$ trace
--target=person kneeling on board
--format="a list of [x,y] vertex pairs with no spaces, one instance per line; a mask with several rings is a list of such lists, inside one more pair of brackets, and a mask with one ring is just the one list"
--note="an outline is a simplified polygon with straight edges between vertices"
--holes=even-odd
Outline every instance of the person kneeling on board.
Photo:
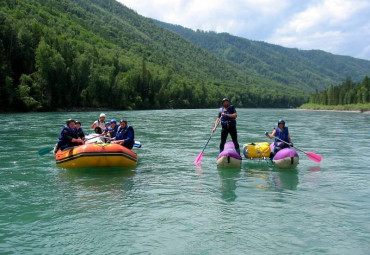
[[84,141],[77,137],[75,132],[74,131],[75,126],[75,122],[73,119],[69,119],[66,123],[67,125],[63,127],[59,136],[58,147],[59,148],[62,150],[66,149],[66,148],[75,146],[80,144],[84,144]]
[[[285,126],[285,121],[281,119],[281,120],[278,121],[278,126],[274,128],[274,129],[271,135],[266,131],[265,134],[269,139],[271,139],[275,137],[280,139],[280,140],[276,139],[275,138],[274,145],[275,145],[274,149],[271,153],[270,155],[270,159],[272,159],[276,153],[282,149],[291,147],[294,144],[291,142],[291,138],[288,129],[289,128]],[[279,141],[282,140],[286,142],[286,143]]]
[[134,145],[134,129],[130,126],[127,125],[127,121],[123,120],[120,121],[120,126],[118,129],[117,134],[114,141],[112,143],[120,144],[121,145],[127,148],[132,149]]

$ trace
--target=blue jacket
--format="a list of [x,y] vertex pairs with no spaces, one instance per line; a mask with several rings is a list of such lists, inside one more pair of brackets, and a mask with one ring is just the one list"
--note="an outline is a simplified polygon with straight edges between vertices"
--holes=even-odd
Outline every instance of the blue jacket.
[[116,140],[125,140],[124,144],[123,145],[131,149],[133,147],[134,143],[134,129],[130,126],[126,126],[126,127],[122,129],[120,126],[117,132]]
[[[288,143],[289,143],[289,134],[288,127],[284,127],[284,130],[282,130],[278,127],[275,127],[276,132],[275,136],[280,139]],[[279,146],[282,142],[277,139],[275,139],[275,143],[274,141],[275,146],[283,147],[287,146],[285,143],[283,146]]]
[[224,127],[228,125],[236,125],[236,121],[235,118],[231,118],[226,116],[221,116],[223,112],[224,112],[227,114],[231,114],[236,113],[236,110],[234,105],[229,105],[229,106],[226,111],[223,110],[225,109],[222,107],[220,108],[218,117],[221,118],[221,125]]
[[76,138],[81,138],[82,140],[85,136],[85,135],[82,128],[80,128],[77,130],[76,126],[73,131]]
[[59,148],[62,150],[69,147],[73,138],[77,138],[75,135],[74,131],[67,126],[64,126],[61,130],[60,134],[58,138],[59,139],[58,144]]
[[112,128],[110,132],[111,132],[110,135],[111,139],[112,138],[116,137],[119,126],[117,125],[113,128]]

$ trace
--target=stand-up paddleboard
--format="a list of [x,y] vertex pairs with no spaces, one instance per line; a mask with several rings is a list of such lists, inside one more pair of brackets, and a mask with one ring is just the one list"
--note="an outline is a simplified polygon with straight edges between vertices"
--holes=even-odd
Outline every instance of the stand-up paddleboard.
[[226,143],[223,151],[218,155],[217,162],[218,167],[223,168],[240,168],[242,160],[241,156],[239,154],[236,150],[233,142],[229,142],[227,143]]

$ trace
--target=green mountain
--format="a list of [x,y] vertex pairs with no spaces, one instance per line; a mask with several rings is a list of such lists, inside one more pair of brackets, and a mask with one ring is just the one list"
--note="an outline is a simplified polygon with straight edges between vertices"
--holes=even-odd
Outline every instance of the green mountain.
[[[232,61],[228,54],[218,54],[194,43],[180,35],[142,16],[113,0],[1,0],[0,5],[0,102],[3,111],[44,111],[85,107],[102,107],[120,109],[204,108],[219,106],[221,98],[228,96],[237,107],[295,107],[308,100],[308,95],[301,91],[309,92],[313,87],[322,88],[330,86],[332,81],[329,76],[322,73],[312,73],[313,77],[326,77],[327,81],[324,85],[318,85],[306,75],[306,83],[301,83],[297,74],[297,82],[292,82],[282,73],[275,72],[273,63],[261,65],[266,69],[246,68],[248,61],[255,63],[268,63],[266,59],[255,58],[248,60]],[[270,72],[285,79],[271,78]],[[355,73],[351,73],[347,76],[357,77]],[[235,54],[230,49],[229,54]],[[263,52],[267,57],[269,52]],[[235,38],[242,41],[246,39]]]
[[249,40],[231,35],[227,33],[204,32],[199,30],[195,31],[184,27],[153,20],[155,22],[172,31],[177,33],[193,43],[231,63],[237,69],[254,76],[263,78],[283,84],[292,89],[295,88],[307,92],[312,92],[325,89],[334,84],[341,83],[349,77],[357,81],[361,81],[365,76],[370,74],[370,61],[358,59],[352,57],[335,55],[319,50],[301,50],[283,47],[263,42]]

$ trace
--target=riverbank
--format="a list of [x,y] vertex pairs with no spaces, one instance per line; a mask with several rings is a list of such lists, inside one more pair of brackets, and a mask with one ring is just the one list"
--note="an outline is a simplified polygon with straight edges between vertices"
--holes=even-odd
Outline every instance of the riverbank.
[[323,105],[315,104],[307,103],[309,104],[304,104],[298,108],[296,109],[305,110],[309,110],[326,111],[345,112],[349,112],[366,113],[370,113],[370,103],[364,104],[357,104],[337,105]]

